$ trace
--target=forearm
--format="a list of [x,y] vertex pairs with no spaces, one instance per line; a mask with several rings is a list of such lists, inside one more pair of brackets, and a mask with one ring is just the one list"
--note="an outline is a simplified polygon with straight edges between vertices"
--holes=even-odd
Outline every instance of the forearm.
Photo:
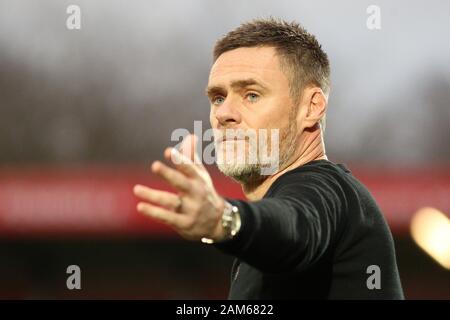
[[313,263],[329,248],[335,228],[335,224],[325,210],[321,210],[318,205],[287,197],[282,199],[270,198],[255,202],[230,201],[240,209],[242,223],[241,229],[234,239],[216,245],[221,251],[235,256],[241,260],[259,269],[269,272],[278,272],[304,268]]

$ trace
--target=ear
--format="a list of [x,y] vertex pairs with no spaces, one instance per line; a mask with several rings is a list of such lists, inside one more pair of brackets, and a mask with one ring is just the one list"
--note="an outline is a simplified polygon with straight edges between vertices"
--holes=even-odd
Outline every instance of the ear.
[[306,128],[311,128],[318,124],[319,120],[323,119],[326,113],[327,107],[327,98],[323,92],[321,88],[315,87],[311,87],[306,89],[305,88],[303,102],[306,106],[306,112],[305,116],[303,120],[303,126]]

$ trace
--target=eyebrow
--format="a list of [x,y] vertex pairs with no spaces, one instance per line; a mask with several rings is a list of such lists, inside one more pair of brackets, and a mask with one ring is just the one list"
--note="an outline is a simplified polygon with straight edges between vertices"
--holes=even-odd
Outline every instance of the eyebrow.
[[[250,79],[238,80],[232,81],[230,86],[234,89],[242,89],[252,85],[256,85],[260,87],[265,90],[268,90],[268,88],[256,80],[252,78],[248,78]],[[221,94],[225,93],[226,90],[221,86],[211,86],[206,88],[206,93],[209,97],[215,94]]]

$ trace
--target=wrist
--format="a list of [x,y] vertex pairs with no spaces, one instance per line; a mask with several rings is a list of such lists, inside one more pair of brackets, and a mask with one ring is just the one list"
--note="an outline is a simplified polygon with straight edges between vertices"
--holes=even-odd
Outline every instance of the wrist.
[[215,235],[210,238],[203,237],[201,240],[204,243],[210,244],[228,240],[234,238],[239,231],[241,226],[241,220],[240,213],[237,207],[224,200],[224,204],[221,216],[218,225],[214,234]]

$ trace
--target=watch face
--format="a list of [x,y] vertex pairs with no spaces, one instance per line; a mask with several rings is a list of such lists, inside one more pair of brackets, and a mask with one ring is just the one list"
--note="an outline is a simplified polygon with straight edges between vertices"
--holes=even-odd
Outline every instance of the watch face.
[[232,210],[233,214],[231,235],[234,236],[237,234],[240,229],[241,225],[241,220],[239,212],[237,207],[235,206],[233,206]]

